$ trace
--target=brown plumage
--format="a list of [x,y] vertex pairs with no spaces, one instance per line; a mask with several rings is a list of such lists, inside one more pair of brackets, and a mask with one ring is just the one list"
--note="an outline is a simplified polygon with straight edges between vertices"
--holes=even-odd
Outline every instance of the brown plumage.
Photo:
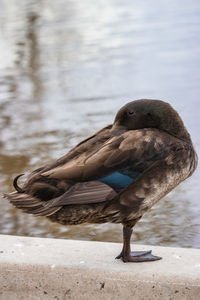
[[14,181],[14,186],[17,191],[5,196],[13,205],[27,213],[39,216],[45,216],[52,220],[62,224],[101,223],[107,222],[122,223],[124,227],[124,246],[122,252],[118,257],[126,261],[147,261],[161,259],[148,252],[130,253],[130,238],[133,227],[146,211],[181,182],[191,175],[197,166],[197,157],[189,135],[179,115],[169,104],[159,100],[137,100],[129,103],[120,109],[116,116],[114,123],[104,128],[80,143],[64,156],[52,163],[44,166],[32,172],[21,189],[17,183],[19,175]]

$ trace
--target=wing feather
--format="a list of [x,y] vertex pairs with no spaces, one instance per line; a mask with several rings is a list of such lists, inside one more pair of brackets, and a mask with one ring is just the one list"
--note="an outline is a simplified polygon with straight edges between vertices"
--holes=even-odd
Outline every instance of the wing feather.
[[90,182],[76,183],[68,190],[61,196],[52,200],[47,203],[46,207],[51,207],[67,205],[82,204],[98,203],[107,201],[114,198],[117,194],[112,188],[105,184],[101,182],[97,181],[92,181]]

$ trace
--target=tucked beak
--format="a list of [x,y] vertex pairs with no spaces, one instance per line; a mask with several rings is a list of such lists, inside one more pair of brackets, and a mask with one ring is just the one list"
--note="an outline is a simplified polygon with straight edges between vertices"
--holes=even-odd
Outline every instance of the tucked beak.
[[118,121],[114,122],[114,123],[112,127],[111,131],[124,129],[124,126],[119,123],[119,121]]

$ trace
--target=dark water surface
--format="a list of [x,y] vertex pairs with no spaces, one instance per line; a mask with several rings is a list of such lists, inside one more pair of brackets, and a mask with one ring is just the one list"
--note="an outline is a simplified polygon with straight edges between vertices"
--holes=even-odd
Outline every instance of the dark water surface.
[[[17,174],[26,172],[64,154],[79,141],[112,121],[117,110],[125,103],[133,99],[146,98],[162,99],[168,101],[178,110],[190,132],[198,153],[200,149],[200,29],[200,1],[128,0],[86,0],[82,1],[74,0],[43,0],[39,1],[23,0],[0,0],[0,165],[0,192],[12,191],[12,178]],[[140,243],[170,246],[200,247],[200,173],[199,168],[193,177],[184,182],[161,201],[141,220],[135,228],[133,239]],[[120,225],[109,224],[66,227],[51,223],[47,219],[33,217],[16,210],[5,199],[0,199],[0,234],[7,234],[46,237],[53,237],[120,242],[122,238]]]

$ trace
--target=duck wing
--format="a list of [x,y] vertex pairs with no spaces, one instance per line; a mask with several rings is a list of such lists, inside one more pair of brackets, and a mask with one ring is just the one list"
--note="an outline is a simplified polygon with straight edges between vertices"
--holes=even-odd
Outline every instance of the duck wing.
[[[156,163],[170,158],[171,155],[181,147],[181,143],[177,142],[176,138],[172,137],[168,134],[155,129],[143,129],[141,130],[129,131],[118,137],[114,137],[105,143],[98,149],[88,155],[84,153],[74,160],[70,161],[63,165],[48,171],[40,174],[46,178],[71,181],[77,182],[61,196],[48,202],[50,207],[54,206],[76,204],[82,204],[97,203],[114,199],[118,195],[108,184],[98,181],[104,176],[126,169],[131,166],[133,170],[138,168],[138,166],[142,166],[143,169],[137,181],[146,176],[144,175],[147,169],[151,169]],[[135,185],[133,183],[128,186]]]
[[149,165],[157,160],[163,159],[169,155],[172,150],[172,145],[177,143],[177,139],[164,132],[156,129],[142,129],[138,130],[132,130],[125,132],[118,136],[114,136],[101,145],[93,149],[93,151],[85,151],[75,158],[42,173],[40,175],[50,179],[56,179],[81,182],[95,180],[108,175],[116,171],[120,171],[130,167],[134,170],[139,165]]

